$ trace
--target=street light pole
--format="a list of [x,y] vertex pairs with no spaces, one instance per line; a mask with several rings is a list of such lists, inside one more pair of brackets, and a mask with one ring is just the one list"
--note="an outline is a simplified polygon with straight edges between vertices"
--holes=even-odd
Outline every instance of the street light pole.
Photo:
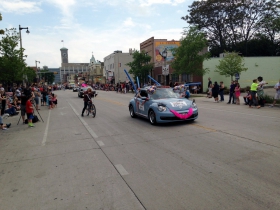
[[164,76],[165,79],[164,84],[166,87],[166,72],[167,74],[166,69],[166,64],[167,52],[167,48],[165,48],[161,55],[162,55],[162,56],[164,59],[164,72],[165,78]]
[[[22,43],[21,30],[23,29],[27,29],[26,32],[28,35],[30,32],[28,29],[28,27],[21,27],[19,24],[19,29],[20,43],[21,57],[23,62],[23,56],[22,47]],[[24,85],[24,80],[26,76],[27,75],[23,75],[23,83]]]
[[35,60],[36,68],[36,72],[37,84],[39,81],[39,76],[38,72],[37,63],[40,63],[40,61]]

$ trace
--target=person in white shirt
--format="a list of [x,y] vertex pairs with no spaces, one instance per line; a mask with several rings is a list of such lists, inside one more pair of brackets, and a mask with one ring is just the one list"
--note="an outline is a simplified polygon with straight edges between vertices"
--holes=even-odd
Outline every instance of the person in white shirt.
[[261,107],[264,107],[264,86],[267,84],[269,84],[262,79],[264,78],[260,76],[257,78],[258,82],[258,88],[257,90],[258,102]]
[[275,84],[274,88],[276,91],[274,98],[274,102],[273,103],[270,107],[274,107],[276,103],[277,102],[275,101],[280,99],[280,78],[278,83],[276,83],[276,86]]

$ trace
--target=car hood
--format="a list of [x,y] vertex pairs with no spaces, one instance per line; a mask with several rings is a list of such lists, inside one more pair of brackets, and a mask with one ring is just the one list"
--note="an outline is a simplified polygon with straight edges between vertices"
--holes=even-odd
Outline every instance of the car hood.
[[154,100],[154,102],[163,104],[167,107],[172,110],[178,111],[185,110],[191,108],[192,104],[192,102],[186,99],[181,98],[179,99],[175,98],[172,98],[168,99],[160,99]]

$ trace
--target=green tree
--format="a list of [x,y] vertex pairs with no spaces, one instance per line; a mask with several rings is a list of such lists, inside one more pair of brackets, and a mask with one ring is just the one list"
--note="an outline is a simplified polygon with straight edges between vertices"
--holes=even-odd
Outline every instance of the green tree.
[[26,62],[25,64],[22,54],[23,56],[24,49],[18,49],[19,36],[15,28],[11,28],[13,29],[6,29],[5,34],[2,38],[0,42],[0,81],[6,84],[10,84],[14,82],[18,83],[22,82],[24,73],[24,69],[26,68]]
[[136,77],[138,77],[140,81],[140,83],[145,83],[143,82],[147,81],[147,74],[148,76],[150,71],[153,67],[153,63],[150,63],[151,59],[151,56],[150,56],[146,53],[144,51],[140,52],[136,50],[133,54],[133,61],[126,64],[127,65],[130,67],[129,73],[134,75],[134,79],[136,82]]
[[174,60],[171,64],[171,66],[174,70],[175,75],[176,74],[181,74],[185,73],[186,74],[203,75],[209,70],[202,67],[204,66],[202,65],[204,60],[208,59],[210,54],[207,51],[207,40],[204,33],[200,31],[195,27],[190,27],[189,31],[185,30],[184,31],[184,36],[180,41],[180,46],[177,48],[172,49],[173,54],[174,56]]
[[53,72],[49,72],[48,68],[47,66],[43,66],[43,69],[40,71],[39,75],[42,80],[42,77],[44,81],[48,83],[46,84],[52,84],[54,82],[55,78],[55,76]]
[[207,0],[203,1],[195,1],[189,6],[188,15],[181,18],[193,26],[196,26],[207,33],[210,44],[210,50],[213,55],[218,56],[220,52],[229,51],[234,51],[239,42],[243,42],[244,51],[243,55],[247,55],[248,46],[247,42],[254,38],[257,33],[268,27],[267,21],[270,17],[272,23],[274,18],[279,17],[279,8],[280,2],[276,0],[244,0],[240,1],[226,0]]
[[[4,34],[4,30],[2,29],[0,29],[0,34]],[[2,14],[0,12],[0,21],[2,21]]]
[[245,64],[243,63],[244,59],[240,56],[239,56],[237,52],[225,52],[225,57],[221,60],[219,61],[219,65],[216,66],[216,68],[215,72],[221,73],[219,74],[227,77],[231,76],[231,80],[233,79],[233,75],[237,74],[235,73],[239,73],[239,74],[244,71],[247,71],[247,68],[244,67]]
[[30,67],[25,67],[24,72],[24,74],[26,78],[27,83],[29,83],[29,84],[34,82],[36,77],[36,73],[34,69]]

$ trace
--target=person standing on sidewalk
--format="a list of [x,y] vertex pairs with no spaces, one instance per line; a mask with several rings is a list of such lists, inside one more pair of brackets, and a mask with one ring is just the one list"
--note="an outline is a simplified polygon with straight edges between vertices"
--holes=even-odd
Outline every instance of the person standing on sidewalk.
[[215,80],[212,90],[212,95],[214,98],[214,100],[217,104],[218,102],[218,98],[219,90],[219,86],[217,82]]
[[275,84],[274,88],[276,91],[274,98],[273,104],[271,105],[270,106],[270,107],[274,107],[276,103],[276,100],[280,100],[280,78],[278,83],[276,83],[276,86]]
[[32,122],[33,117],[34,119],[33,112],[33,106],[31,100],[34,98],[32,97],[34,96],[30,95],[26,97],[28,98],[28,99],[26,103],[26,111],[28,122],[28,126],[30,127],[34,127],[33,123]]
[[252,84],[251,87],[250,92],[251,90],[251,95],[252,99],[249,103],[249,108],[251,108],[252,104],[259,109],[261,107],[258,105],[257,96],[256,97],[258,86],[257,79],[254,79]]
[[224,84],[221,80],[219,87],[219,89],[220,101],[223,102],[224,100]]
[[237,106],[238,105],[240,105],[240,99],[239,99],[241,92],[239,83],[236,83],[235,90],[234,89],[235,93],[235,97]]
[[229,94],[229,100],[227,104],[230,104],[231,102],[231,98],[232,100],[232,104],[235,104],[235,99],[234,94],[235,96],[235,91],[234,91],[236,86],[235,83],[235,81],[231,81],[230,89]]
[[258,88],[257,92],[259,103],[260,106],[263,107],[264,107],[264,86],[267,84],[269,84],[263,80],[263,77],[259,76],[257,79],[259,83],[258,84]]

